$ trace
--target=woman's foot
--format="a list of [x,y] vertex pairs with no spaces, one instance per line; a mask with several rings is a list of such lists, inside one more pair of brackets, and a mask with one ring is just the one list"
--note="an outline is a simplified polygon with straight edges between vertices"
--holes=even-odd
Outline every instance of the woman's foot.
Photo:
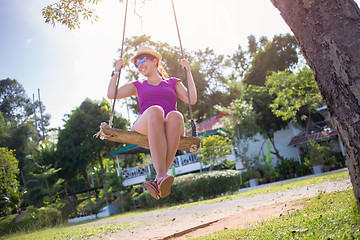
[[151,180],[149,181],[144,182],[144,184],[145,188],[146,188],[151,196],[158,200],[159,198],[160,193],[159,188],[156,181]]
[[175,178],[171,175],[165,175],[165,176],[158,179],[157,180],[157,184],[160,197],[163,198],[167,197],[171,192],[171,187],[173,183],[174,179]]

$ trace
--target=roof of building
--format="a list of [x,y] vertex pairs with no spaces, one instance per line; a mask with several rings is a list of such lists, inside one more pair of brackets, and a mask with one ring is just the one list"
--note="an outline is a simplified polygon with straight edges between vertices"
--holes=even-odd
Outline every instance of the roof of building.
[[130,144],[123,147],[109,153],[109,155],[113,156],[114,155],[121,154],[125,154],[142,153],[148,153],[149,151],[150,150],[146,149],[134,144]]
[[327,129],[319,132],[312,133],[307,135],[306,134],[305,132],[301,132],[301,133],[293,137],[290,142],[289,145],[295,145],[307,143],[311,140],[309,139],[315,140],[319,140],[328,137],[338,136],[336,130],[332,129]]
[[215,116],[209,119],[198,124],[198,131],[199,135],[208,135],[216,132],[220,129],[224,127],[224,124],[219,120],[223,117],[228,115],[224,113],[217,113]]

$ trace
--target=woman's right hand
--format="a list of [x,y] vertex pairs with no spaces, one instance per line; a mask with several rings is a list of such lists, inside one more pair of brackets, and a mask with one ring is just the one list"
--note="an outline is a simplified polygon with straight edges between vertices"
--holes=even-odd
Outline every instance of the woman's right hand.
[[122,58],[120,59],[116,62],[115,70],[118,71],[120,71],[120,69],[124,68],[125,64],[124,58],[123,60]]

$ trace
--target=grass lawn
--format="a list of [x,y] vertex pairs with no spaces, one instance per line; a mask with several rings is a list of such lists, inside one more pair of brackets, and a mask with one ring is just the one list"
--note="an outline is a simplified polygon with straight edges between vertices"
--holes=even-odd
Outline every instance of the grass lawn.
[[99,234],[109,233],[120,230],[120,229],[134,227],[135,224],[128,223],[126,224],[114,224],[88,225],[73,225],[71,226],[67,225],[45,229],[39,230],[29,233],[21,233],[9,235],[1,238],[0,239],[13,240],[22,239],[30,240],[61,239],[73,239],[71,240],[80,239],[86,239],[90,237],[93,237]]
[[228,229],[195,239],[201,240],[236,239],[325,239],[360,239],[360,208],[358,207],[352,190],[328,194],[320,194],[316,197],[300,202],[304,205],[304,209],[263,222],[245,229],[237,230]]
[[[315,198],[301,203],[305,206],[303,210],[262,223],[244,230],[227,230],[199,239],[298,239],[360,239],[359,225],[360,221],[359,209],[356,205],[352,190],[329,195],[321,194]],[[0,239],[34,239],[38,240],[43,239],[83,239],[101,235],[101,234],[113,232],[121,229],[135,227],[134,223],[86,225],[82,223],[76,224],[65,224],[61,226],[29,232],[18,233],[0,237]],[[283,183],[271,185],[229,195],[222,196],[215,199],[183,204],[179,207],[184,207],[194,204],[203,204],[236,198],[245,197],[272,192],[284,191],[300,187],[313,185],[322,182],[340,181],[345,179],[349,179],[348,171],[344,171]],[[152,211],[161,211],[170,207],[165,207],[158,209],[147,210],[143,209],[110,217],[111,218],[118,218],[135,214],[142,214]],[[12,226],[10,217],[0,219],[0,230],[5,227],[12,227],[16,231],[16,225]]]

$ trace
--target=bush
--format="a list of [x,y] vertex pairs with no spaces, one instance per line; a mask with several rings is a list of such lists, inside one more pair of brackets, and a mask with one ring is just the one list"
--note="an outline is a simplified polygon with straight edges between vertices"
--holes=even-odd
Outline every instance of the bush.
[[175,178],[174,183],[172,187],[172,192],[170,196],[164,199],[156,200],[152,198],[148,192],[145,192],[139,195],[139,200],[141,205],[146,208],[149,208],[166,204],[169,205],[181,203],[189,201],[196,201],[200,199],[214,198],[216,196],[223,193],[230,192],[235,192],[240,188],[241,184],[241,173],[237,171],[233,170],[226,170],[224,171],[216,171],[201,173],[189,174]]
[[309,159],[312,165],[312,166],[321,165],[326,165],[333,166],[336,162],[335,152],[332,149],[332,148],[330,140],[326,140],[321,142],[317,142],[311,139],[310,138],[308,145],[310,149],[310,159]]
[[28,206],[26,210],[28,214],[27,216],[23,218],[23,221],[27,223],[32,225],[33,228],[38,227],[36,228],[41,228],[55,226],[62,223],[63,219],[62,216],[61,211],[55,208],[50,206],[37,209],[36,208],[32,206]]
[[48,227],[57,225],[62,223],[62,218],[61,211],[58,210],[58,209],[51,207],[43,207],[38,210],[37,217],[36,225],[41,228],[44,227]]
[[306,160],[304,163],[299,161],[295,159],[282,159],[277,162],[277,163],[275,167],[275,171],[277,176],[281,179],[285,179],[291,177],[295,177],[304,176],[310,174],[311,174],[311,170],[306,162]]
[[249,181],[251,179],[260,179],[261,177],[261,175],[259,171],[257,170],[248,170],[244,172],[243,173],[243,178],[245,182]]

